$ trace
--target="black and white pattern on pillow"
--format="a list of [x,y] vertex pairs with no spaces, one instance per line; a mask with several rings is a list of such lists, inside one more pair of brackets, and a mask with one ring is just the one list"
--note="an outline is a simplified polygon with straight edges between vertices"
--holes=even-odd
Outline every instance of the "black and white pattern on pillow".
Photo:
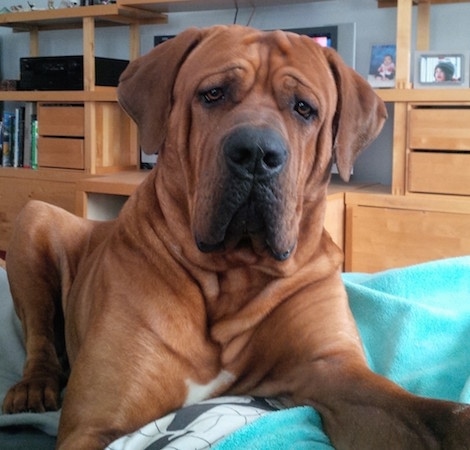
[[234,431],[266,414],[283,408],[281,403],[273,399],[258,398],[246,396],[240,397],[225,396],[207,400],[199,403],[182,408],[155,421],[144,426],[134,433],[121,437],[108,446],[106,450],[198,450],[209,449],[216,443]]

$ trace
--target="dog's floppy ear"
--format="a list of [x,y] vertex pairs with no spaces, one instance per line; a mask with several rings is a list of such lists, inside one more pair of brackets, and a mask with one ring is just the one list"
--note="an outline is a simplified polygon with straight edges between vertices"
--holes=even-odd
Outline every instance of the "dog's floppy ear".
[[127,113],[138,124],[141,146],[145,153],[150,154],[157,153],[165,140],[166,134],[166,124],[172,105],[172,96],[173,86],[180,67],[192,50],[202,40],[202,30],[195,28],[190,28],[171,39],[159,45],[143,56],[138,58],[130,63],[121,76],[118,88],[118,101]]
[[369,145],[377,136],[381,130],[387,116],[387,112],[384,103],[375,93],[369,84],[344,62],[334,50],[328,48],[324,48],[326,56],[336,82],[338,93],[338,101],[333,125],[334,141],[334,154],[340,176],[344,181],[348,181],[354,161],[361,151]]

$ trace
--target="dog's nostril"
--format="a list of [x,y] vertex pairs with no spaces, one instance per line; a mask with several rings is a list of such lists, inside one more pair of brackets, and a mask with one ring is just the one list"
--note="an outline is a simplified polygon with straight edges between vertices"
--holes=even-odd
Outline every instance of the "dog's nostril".
[[229,156],[232,161],[236,164],[243,166],[244,166],[248,165],[253,162],[255,158],[254,159],[253,153],[250,149],[246,148],[239,148],[241,149],[236,149],[236,151],[232,151]]
[[267,151],[262,159],[263,163],[269,168],[274,169],[278,167],[283,165],[285,159],[282,154],[276,151]]

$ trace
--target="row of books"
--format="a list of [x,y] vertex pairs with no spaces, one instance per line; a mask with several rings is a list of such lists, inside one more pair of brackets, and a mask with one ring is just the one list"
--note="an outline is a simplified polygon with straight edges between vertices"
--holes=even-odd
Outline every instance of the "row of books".
[[4,111],[1,117],[0,128],[0,165],[4,167],[21,167],[37,169],[37,147],[38,125],[36,110],[36,104],[32,102],[28,102],[21,106],[17,107],[11,111]]

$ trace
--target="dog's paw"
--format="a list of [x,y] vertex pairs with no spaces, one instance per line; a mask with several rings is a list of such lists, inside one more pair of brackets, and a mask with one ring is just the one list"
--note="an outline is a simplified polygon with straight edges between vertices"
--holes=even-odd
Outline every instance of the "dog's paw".
[[59,407],[59,397],[60,391],[59,382],[50,377],[38,377],[24,379],[10,388],[7,393],[4,400],[2,409],[5,414],[11,414],[25,412],[37,412],[56,411]]
[[448,419],[449,423],[442,429],[443,438],[442,439],[442,448],[453,450],[466,450],[470,449],[470,405],[456,405],[451,410]]

